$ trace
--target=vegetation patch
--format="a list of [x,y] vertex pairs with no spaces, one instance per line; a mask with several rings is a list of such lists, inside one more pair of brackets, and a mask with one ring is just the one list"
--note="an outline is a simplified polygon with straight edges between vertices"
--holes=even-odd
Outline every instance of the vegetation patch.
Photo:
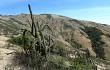
[[75,19],[69,19],[71,20],[67,20],[71,22],[76,22],[78,24],[82,26],[84,26],[84,24],[82,22]]
[[103,59],[105,59],[105,56],[104,49],[101,45],[105,44],[101,41],[101,40],[100,36],[104,34],[103,33],[100,29],[98,29],[95,27],[85,27],[85,29],[81,29],[85,32],[86,32],[90,39],[92,43],[92,47],[93,49],[96,53],[96,57]]
[[[32,11],[30,5],[28,5],[29,7],[30,14],[31,16],[32,24],[30,24],[30,30],[26,29],[22,29],[23,33],[23,34],[16,37],[12,37],[8,40],[10,43],[18,45],[22,47],[23,51],[24,51],[22,56],[25,56],[26,58],[27,63],[26,64],[30,66],[31,66],[32,70],[89,70],[94,69],[95,65],[87,62],[87,58],[86,60],[85,56],[81,57],[78,57],[74,59],[69,58],[68,54],[68,50],[66,49],[66,45],[65,45],[61,42],[53,40],[53,38],[49,33],[45,34],[44,31],[48,27],[52,34],[53,33],[51,29],[48,25],[42,26],[40,26],[38,22],[36,24],[34,21],[33,14],[32,16]],[[70,28],[70,26],[66,25],[65,24],[66,28]],[[80,45],[76,45],[76,46],[81,47]],[[22,58],[20,59],[25,59],[23,58]]]
[[45,14],[47,19],[51,19],[52,17],[52,15],[50,14]]
[[56,41],[55,43],[55,47],[54,45],[52,52],[54,54],[60,55],[58,56],[66,57],[67,56],[67,52],[66,45],[65,45],[61,42],[60,41]]
[[64,29],[72,29],[72,26],[67,24],[68,23],[64,23]]

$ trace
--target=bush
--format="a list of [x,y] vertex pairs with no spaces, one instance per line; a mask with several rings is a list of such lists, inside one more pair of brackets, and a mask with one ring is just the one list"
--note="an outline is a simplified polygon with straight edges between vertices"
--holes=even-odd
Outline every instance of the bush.
[[[18,35],[20,36],[15,36],[17,37],[13,36],[8,40],[8,42],[13,44],[18,45],[21,47],[23,47],[23,39],[22,35]],[[25,38],[27,44],[25,45],[29,46],[29,39],[27,38]]]
[[75,70],[73,69],[78,70],[91,70],[95,68],[95,65],[87,62],[86,58],[84,57],[78,58],[80,57],[70,60],[71,64],[70,70]]
[[48,61],[48,67],[47,65],[48,69],[46,70],[66,70],[70,68],[66,66],[65,61],[66,61],[65,58],[64,58],[61,56],[55,55],[51,55]]
[[55,45],[52,51],[53,54],[55,54],[65,57],[67,56],[66,44],[65,46],[62,42],[59,41],[56,41]]

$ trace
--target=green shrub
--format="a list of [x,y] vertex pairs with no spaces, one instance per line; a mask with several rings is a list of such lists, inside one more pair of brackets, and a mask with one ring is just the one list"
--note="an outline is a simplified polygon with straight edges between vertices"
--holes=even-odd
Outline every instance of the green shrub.
[[[8,42],[13,44],[18,45],[21,47],[23,47],[23,39],[22,35],[18,35],[20,36],[15,36],[17,37],[13,36],[8,40]],[[27,38],[25,38],[26,42],[26,46],[29,46],[29,39]]]
[[48,61],[48,69],[46,70],[67,70],[69,68],[65,65],[65,61],[66,61],[64,57],[56,55],[51,55]]
[[95,65],[87,62],[86,58],[84,57],[78,58],[80,57],[70,60],[71,64],[70,70],[91,70],[95,68]]
[[54,49],[53,47],[52,53],[55,54],[65,57],[67,56],[67,54],[66,45],[65,45],[61,42],[60,41],[56,41],[55,44]]

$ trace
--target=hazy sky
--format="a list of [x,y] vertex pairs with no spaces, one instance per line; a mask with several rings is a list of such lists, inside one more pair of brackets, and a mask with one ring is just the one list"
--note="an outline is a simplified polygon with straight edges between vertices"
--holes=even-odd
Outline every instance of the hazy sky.
[[29,13],[28,9],[27,4],[30,4],[32,8],[34,14],[41,14],[45,13],[54,14],[62,15],[77,19],[84,20],[88,20],[97,22],[105,24],[109,24],[110,26],[110,0],[0,0],[0,14],[5,15],[14,15],[24,13]]

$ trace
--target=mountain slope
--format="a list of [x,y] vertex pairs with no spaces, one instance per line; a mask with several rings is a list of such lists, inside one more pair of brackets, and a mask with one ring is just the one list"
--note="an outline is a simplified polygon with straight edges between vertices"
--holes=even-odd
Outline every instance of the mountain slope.
[[[96,57],[103,59],[105,59],[110,60],[110,54],[109,56],[110,50],[109,52],[110,46],[110,26],[108,25],[103,24],[99,24],[94,22],[79,20],[74,19],[58,15],[50,14],[41,14],[39,15],[34,15],[34,18],[35,22],[39,22],[40,25],[48,24],[52,29],[54,34],[52,35],[55,39],[60,41],[66,45],[67,45],[67,47],[79,48],[79,49],[83,50],[87,48],[89,49],[91,56]],[[29,22],[31,22],[30,17],[30,15],[26,14],[22,14],[18,15],[4,16],[0,16],[0,35],[12,36],[10,35],[14,34],[12,35],[18,35],[20,32],[21,34],[20,29],[30,28],[29,27],[28,21]],[[48,30],[44,30],[47,32],[48,32],[49,28]]]

